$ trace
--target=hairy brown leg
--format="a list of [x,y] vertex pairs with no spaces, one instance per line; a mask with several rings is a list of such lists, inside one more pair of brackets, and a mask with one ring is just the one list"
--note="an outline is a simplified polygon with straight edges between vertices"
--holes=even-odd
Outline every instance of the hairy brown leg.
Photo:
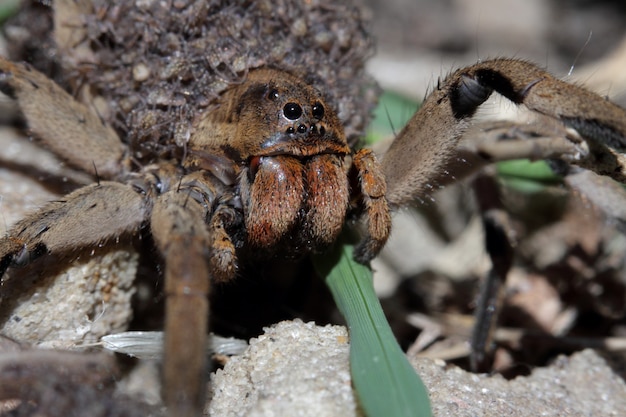
[[498,59],[482,62],[453,72],[426,98],[422,106],[392,144],[382,162],[388,186],[388,200],[392,206],[397,207],[410,203],[425,194],[452,154],[459,140],[469,125],[469,121],[477,109],[490,95],[494,90],[517,104],[523,104],[532,110],[554,118],[577,130],[589,143],[591,151],[590,156],[579,164],[597,172],[625,182],[626,158],[618,152],[626,147],[626,111],[598,95],[578,86],[561,81],[534,64],[514,59]]
[[16,99],[33,134],[42,141],[46,147],[75,167],[85,172],[107,179],[114,179],[127,170],[126,149],[112,128],[107,125],[93,112],[84,105],[78,102],[60,87],[45,76],[28,65],[17,64],[0,57],[0,91]]
[[165,261],[165,279],[166,313],[163,370],[163,398],[168,409],[169,415],[180,417],[195,416],[201,415],[205,400],[207,373],[206,347],[209,305],[208,296],[210,281],[208,263],[211,239],[206,224],[207,208],[190,196],[190,190],[183,189],[169,191],[157,199],[151,217],[152,236]]
[[138,230],[148,215],[150,209],[148,201],[130,186],[114,182],[103,182],[81,188],[65,196],[62,200],[52,202],[14,225],[0,241],[0,277],[9,267],[24,265],[39,256],[50,253],[61,253],[91,245],[95,245],[124,234]]
[[626,127],[625,110],[601,96],[577,85],[568,83],[553,76],[544,70],[528,62],[510,59],[499,59],[477,64],[467,69],[466,75],[473,78],[482,85],[493,89],[517,104],[523,104],[531,110],[553,117],[574,128],[584,137],[618,149],[626,149]]
[[238,214],[234,208],[224,204],[217,207],[213,213],[209,225],[209,229],[211,233],[211,243],[209,247],[211,248],[210,263],[210,269],[212,272],[212,278],[217,282],[226,282],[235,278],[238,266],[235,247],[226,229],[228,224],[241,222]]
[[355,258],[358,262],[366,263],[376,256],[387,241],[391,228],[391,219],[386,197],[386,184],[382,169],[375,156],[371,150],[364,149],[357,152],[353,158],[353,165],[357,172],[359,186],[362,199],[365,206],[365,218],[367,226],[367,233],[365,237],[355,249]]

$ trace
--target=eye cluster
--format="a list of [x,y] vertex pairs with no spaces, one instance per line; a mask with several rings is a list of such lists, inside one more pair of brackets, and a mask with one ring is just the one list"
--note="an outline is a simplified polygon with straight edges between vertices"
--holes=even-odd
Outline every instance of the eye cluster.
[[[283,113],[286,118],[290,120],[297,120],[303,115],[303,110],[301,106],[297,103],[292,102],[288,102],[283,108]],[[319,121],[323,119],[324,115],[324,107],[321,103],[317,102],[312,106],[312,116]]]
[[[302,134],[309,132],[313,134],[317,134],[324,135],[326,130],[324,126],[320,123],[324,118],[325,114],[325,110],[324,106],[321,102],[317,101],[311,105],[311,120],[303,120],[303,122],[293,126],[289,126],[286,130],[286,133],[291,134],[297,133]],[[295,122],[301,119],[305,115],[305,111],[301,104],[294,101],[289,101],[282,107],[282,114],[287,120]],[[272,101],[277,101],[280,97],[280,93],[277,89],[273,88],[267,93],[267,98]],[[306,123],[311,124],[308,127]]]

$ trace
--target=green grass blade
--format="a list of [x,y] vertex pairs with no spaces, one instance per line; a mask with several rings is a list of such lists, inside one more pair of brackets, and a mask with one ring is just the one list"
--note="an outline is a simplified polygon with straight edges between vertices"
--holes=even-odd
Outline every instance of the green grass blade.
[[427,391],[423,383],[400,348],[386,320],[379,301],[374,292],[371,271],[353,260],[351,245],[344,244],[333,253],[317,256],[314,261],[319,273],[324,276],[339,308],[347,322],[350,334],[350,360],[353,383],[360,404],[368,417],[426,417],[432,415]]
[[386,91],[380,96],[378,105],[374,111],[372,123],[368,126],[368,132],[364,142],[370,145],[376,142],[382,138],[388,137],[393,133],[397,134],[403,128],[413,115],[418,108],[419,104],[396,93]]
[[0,25],[7,19],[12,16],[18,11],[20,4],[20,0],[0,0]]
[[554,173],[546,161],[533,161],[523,159],[519,160],[500,161],[496,165],[499,180],[506,186],[523,193],[530,194],[546,191],[546,187],[561,184],[563,180],[560,176]]

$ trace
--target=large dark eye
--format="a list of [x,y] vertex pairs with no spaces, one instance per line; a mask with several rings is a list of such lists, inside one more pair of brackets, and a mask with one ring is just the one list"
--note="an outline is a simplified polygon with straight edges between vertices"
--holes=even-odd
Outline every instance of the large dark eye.
[[320,103],[318,102],[313,105],[312,110],[312,116],[319,120],[323,119],[324,113],[324,106]]
[[296,103],[290,102],[284,106],[283,111],[284,114],[287,119],[292,120],[297,120],[302,115],[303,111],[301,106]]

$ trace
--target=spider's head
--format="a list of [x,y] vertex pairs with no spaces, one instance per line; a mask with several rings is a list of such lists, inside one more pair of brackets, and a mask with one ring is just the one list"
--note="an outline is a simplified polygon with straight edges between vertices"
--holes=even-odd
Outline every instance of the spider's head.
[[259,69],[251,72],[243,83],[232,88],[224,93],[220,99],[220,108],[206,114],[199,124],[199,131],[191,143],[191,148],[209,147],[213,149],[217,148],[237,161],[247,161],[256,157],[286,155],[301,158],[328,153],[345,155],[350,152],[341,124],[334,110],[327,105],[321,93],[301,79],[287,72],[273,69]]
[[344,154],[349,152],[342,127],[333,109],[327,105],[320,92],[300,79],[288,73],[275,70],[265,69],[252,72],[241,94],[233,116],[238,119],[239,136],[250,148],[250,154],[256,156],[285,155],[304,157],[324,153],[337,153]]

